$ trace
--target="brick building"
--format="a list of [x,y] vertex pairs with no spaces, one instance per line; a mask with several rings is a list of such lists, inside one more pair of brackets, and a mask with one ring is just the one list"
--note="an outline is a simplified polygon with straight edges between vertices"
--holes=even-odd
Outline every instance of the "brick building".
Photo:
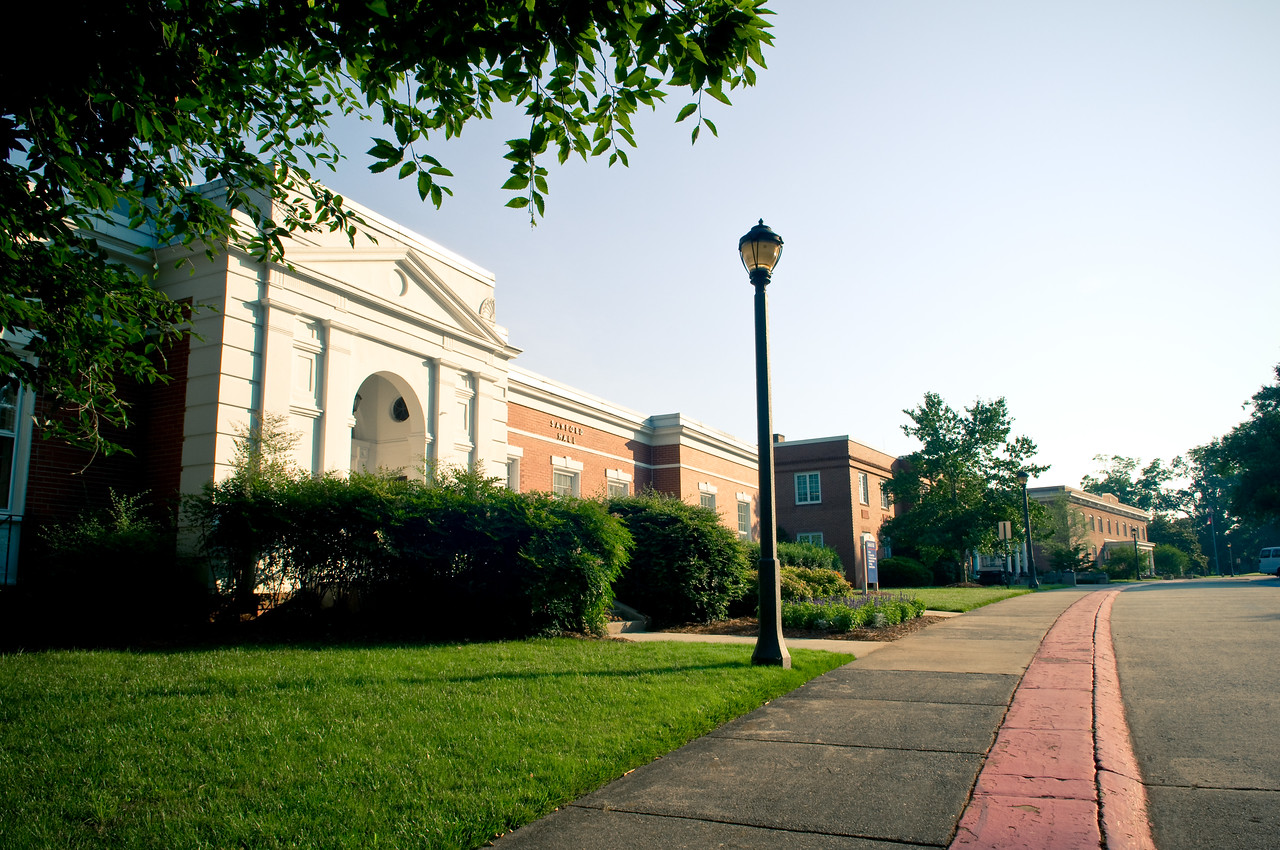
[[569,495],[594,496],[626,495],[650,489],[717,510],[723,523],[745,539],[756,539],[759,519],[756,447],[678,413],[646,416],[512,365],[508,372],[508,446],[507,479],[511,489],[547,491]]
[[[1140,555],[1145,556],[1148,566],[1152,565],[1151,559],[1154,546],[1147,538],[1147,527],[1150,521],[1150,512],[1122,504],[1114,494],[1094,494],[1067,486],[1028,487],[1027,494],[1029,498],[1046,505],[1064,500],[1068,509],[1082,517],[1088,553],[1095,565],[1100,565],[1108,559],[1111,552],[1118,547],[1130,549],[1136,544]],[[1047,564],[1047,558],[1036,543],[1036,565]]]
[[889,555],[879,538],[880,526],[895,513],[882,483],[892,477],[897,458],[851,440],[848,436],[789,441],[775,435],[775,492],[778,528],[797,542],[815,542],[835,549],[840,556],[847,577],[858,588],[866,588],[869,547],[874,547],[879,558]]
[[[237,436],[273,413],[299,436],[294,461],[311,473],[382,468],[420,476],[426,466],[473,466],[518,488],[590,496],[652,488],[716,508],[726,526],[749,538],[759,521],[755,447],[679,414],[645,416],[513,366],[520,352],[496,320],[495,279],[490,272],[370,210],[351,204],[374,239],[350,243],[342,233],[300,234],[286,241],[287,263],[266,263],[234,250],[210,258],[180,247],[153,244],[148,234],[105,224],[98,237],[120,263],[156,263],[155,287],[194,306],[194,335],[169,354],[170,384],[136,389],[133,412],[137,425],[119,437],[134,453],[102,459],[32,437],[32,415],[39,401],[11,381],[0,389],[0,552],[0,585],[17,582],[27,530],[104,503],[108,486],[126,494],[146,490],[160,503],[176,507],[178,499],[232,473]],[[216,183],[200,188],[215,201],[225,189]]]

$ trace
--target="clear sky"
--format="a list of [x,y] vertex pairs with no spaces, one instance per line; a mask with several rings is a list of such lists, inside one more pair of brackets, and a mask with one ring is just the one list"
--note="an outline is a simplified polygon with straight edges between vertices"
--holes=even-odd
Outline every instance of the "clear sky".
[[427,149],[457,175],[441,211],[419,201],[411,182],[365,172],[368,125],[339,134],[354,155],[328,185],[497,274],[497,314],[527,368],[649,415],[676,411],[751,442],[755,434],[752,291],[737,255],[737,241],[760,217],[786,240],[770,289],[774,430],[795,439],[843,434],[894,455],[916,448],[900,428],[928,390],[957,407],[1003,395],[1020,433],[1038,443],[1043,484],[1078,484],[1098,453],[1169,459],[1226,432],[1246,416],[1240,405],[1273,377],[1280,345],[1280,2],[1123,0],[1047,3],[928,0],[773,0],[776,43],[755,88],[733,93],[734,105],[703,104],[721,134],[689,144],[690,123],[673,124],[681,96],[640,120],[630,168],[548,159],[551,183],[545,220],[531,230],[525,212],[505,209],[503,140],[524,132],[518,113],[475,125],[454,143]]

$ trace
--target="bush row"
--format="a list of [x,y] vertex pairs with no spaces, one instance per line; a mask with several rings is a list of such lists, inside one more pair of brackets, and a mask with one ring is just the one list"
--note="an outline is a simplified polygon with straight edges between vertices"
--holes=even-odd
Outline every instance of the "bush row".
[[[211,485],[184,507],[201,532],[201,560],[177,593],[173,531],[139,517],[137,499],[119,498],[110,517],[86,516],[71,526],[49,528],[51,585],[94,587],[93,574],[106,575],[133,602],[128,619],[154,621],[156,613],[183,611],[189,622],[208,617],[209,605],[200,603],[201,587],[212,589],[215,606],[234,620],[271,608],[271,617],[296,629],[292,614],[331,624],[338,619],[429,636],[494,637],[603,630],[614,595],[650,616],[656,626],[719,619],[731,613],[755,613],[758,547],[741,544],[714,511],[653,493],[601,501],[553,498],[546,494],[513,492],[474,472],[452,471],[418,482],[376,474],[316,477],[266,465],[244,464],[232,478]],[[829,564],[840,564],[833,551],[806,544],[781,544],[782,592],[785,600],[849,596],[853,589]],[[96,598],[107,618],[121,614],[121,599]]]
[[379,475],[235,477],[211,487],[189,507],[202,525],[204,550],[211,558],[215,588],[235,611],[253,611],[261,595],[356,612],[369,621],[396,625],[417,633],[494,637],[574,631],[602,632],[612,601],[612,584],[624,568],[632,541],[624,525],[598,502],[512,492],[474,472],[450,471],[435,482],[416,482]]
[[782,624],[784,628],[790,628],[845,632],[864,627],[881,627],[893,625],[921,616],[925,610],[924,603],[911,597],[885,594],[872,594],[867,596],[784,601],[782,608]]

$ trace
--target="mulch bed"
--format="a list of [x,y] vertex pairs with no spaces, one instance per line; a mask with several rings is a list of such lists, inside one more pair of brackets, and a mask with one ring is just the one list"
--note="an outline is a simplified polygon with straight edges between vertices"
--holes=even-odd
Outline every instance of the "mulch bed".
[[[894,641],[948,618],[938,616],[925,615],[893,626],[878,628],[861,628],[848,632],[835,632],[794,629],[783,629],[783,638],[844,640],[853,641]],[[693,634],[754,636],[758,634],[758,622],[756,617],[742,617],[708,623],[689,623],[661,630],[667,632]]]

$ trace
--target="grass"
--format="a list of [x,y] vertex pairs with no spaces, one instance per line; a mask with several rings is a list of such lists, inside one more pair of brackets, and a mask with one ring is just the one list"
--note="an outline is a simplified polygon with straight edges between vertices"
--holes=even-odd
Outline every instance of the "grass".
[[140,653],[68,651],[0,656],[0,845],[6,848],[395,847],[476,847],[851,659],[844,655],[794,649],[792,670],[750,666],[751,646],[558,640],[431,647],[242,647],[201,651]]
[[1001,587],[968,588],[962,587],[932,587],[903,589],[903,593],[923,601],[928,610],[952,612],[965,612],[1006,599],[1033,592],[1026,587],[1016,588]]

